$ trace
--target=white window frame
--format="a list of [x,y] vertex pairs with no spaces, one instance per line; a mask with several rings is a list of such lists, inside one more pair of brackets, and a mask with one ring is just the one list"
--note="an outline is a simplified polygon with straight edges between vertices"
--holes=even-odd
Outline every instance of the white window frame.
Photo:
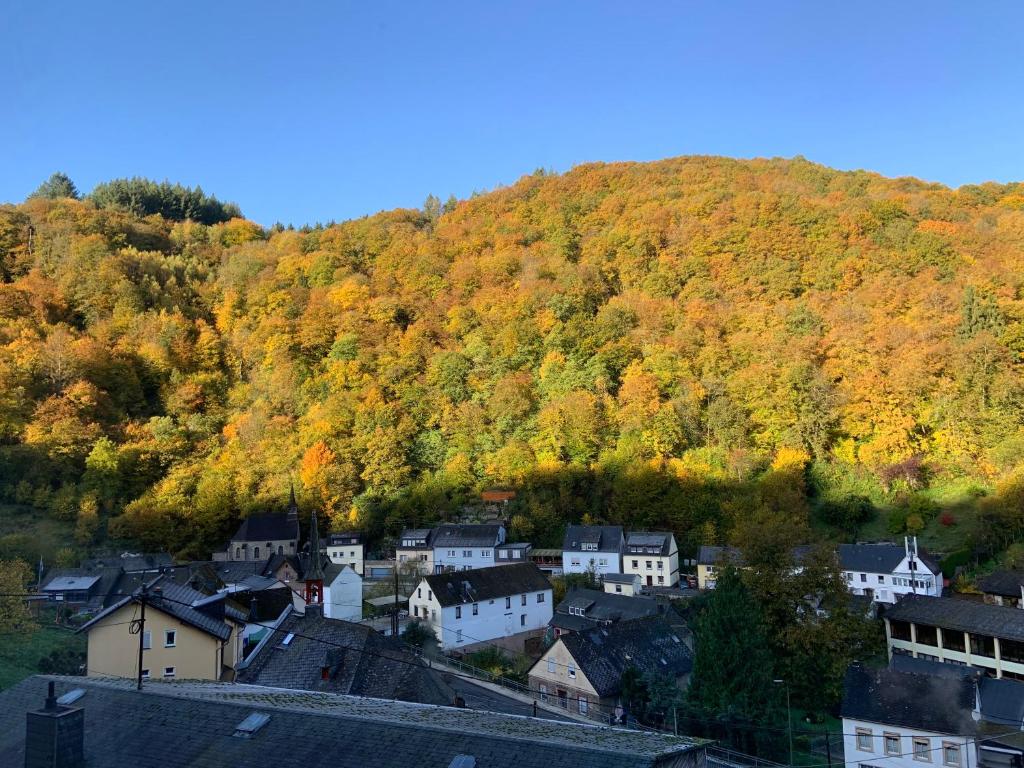
[[570,679],[576,679],[576,667],[574,662],[569,662],[567,666],[567,674]]
[[554,659],[550,658],[547,661],[547,669],[548,673],[552,674],[556,674],[556,663]]
[[586,696],[582,694],[578,694],[578,712],[583,715],[587,715],[588,713],[589,702]]
[[[961,764],[961,750],[960,745],[954,742],[944,741],[942,744],[942,761],[944,766],[949,766],[952,768],[960,768]],[[955,761],[951,761],[947,759],[947,750],[951,750],[955,751],[956,757]]]
[[[873,745],[872,743],[873,737],[871,729],[857,727],[855,732],[856,736],[856,749],[860,751],[869,752],[873,752]],[[865,742],[867,746],[864,746]]]
[[172,679],[176,677],[176,669],[174,666],[164,667],[163,678],[168,679]]
[[[899,755],[901,752],[901,738],[898,733],[888,732],[883,732],[883,750],[886,755]],[[890,740],[895,740],[895,749],[890,749]]]
[[[921,762],[932,762],[930,740],[931,738],[916,736],[912,738],[913,750],[913,760]],[[918,747],[924,747],[919,751]]]
[[143,650],[148,650],[152,648],[152,635],[151,630],[144,630],[143,635]]
[[164,633],[165,637],[164,642],[164,648],[176,648],[177,630],[165,630]]

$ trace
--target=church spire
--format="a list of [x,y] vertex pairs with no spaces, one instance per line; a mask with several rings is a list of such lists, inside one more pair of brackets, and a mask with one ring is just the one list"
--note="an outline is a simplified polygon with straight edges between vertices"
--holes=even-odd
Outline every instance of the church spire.
[[311,513],[308,560],[304,575],[305,585],[305,599],[307,604],[319,604],[323,602],[323,583],[324,575],[322,559],[320,549],[320,541],[318,528],[317,515],[315,509]]

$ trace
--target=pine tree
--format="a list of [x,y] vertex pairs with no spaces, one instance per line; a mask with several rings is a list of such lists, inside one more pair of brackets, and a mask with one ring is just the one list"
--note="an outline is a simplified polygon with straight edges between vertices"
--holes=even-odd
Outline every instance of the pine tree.
[[61,172],[57,172],[53,174],[44,182],[28,197],[33,198],[42,198],[51,199],[66,198],[79,199],[79,193],[73,181],[65,174]]

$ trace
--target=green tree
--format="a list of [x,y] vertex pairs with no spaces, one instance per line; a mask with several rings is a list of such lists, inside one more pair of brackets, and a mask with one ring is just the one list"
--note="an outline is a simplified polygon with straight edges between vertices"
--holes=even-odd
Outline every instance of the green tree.
[[61,172],[55,172],[32,193],[29,197],[51,199],[66,198],[79,199],[79,193],[73,181],[65,174]]
[[26,601],[21,595],[25,593],[32,578],[32,569],[22,560],[0,560],[0,631],[23,631],[35,626]]

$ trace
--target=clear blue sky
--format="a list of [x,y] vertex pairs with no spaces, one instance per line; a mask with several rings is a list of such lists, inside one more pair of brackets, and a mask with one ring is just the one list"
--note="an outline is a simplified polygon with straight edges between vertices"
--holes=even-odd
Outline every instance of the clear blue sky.
[[2,78],[0,200],[19,201],[54,170],[65,170],[83,191],[108,178],[139,175],[196,185],[239,204],[248,216],[264,224],[342,219],[399,206],[419,206],[428,193],[459,196],[511,182],[541,166],[562,171],[585,161],[644,160],[687,154],[806,157],[829,165],[920,177],[950,184],[1024,180],[1024,2],[954,2],[610,2],[381,2],[57,2],[10,0],[0,30],[0,71]]

